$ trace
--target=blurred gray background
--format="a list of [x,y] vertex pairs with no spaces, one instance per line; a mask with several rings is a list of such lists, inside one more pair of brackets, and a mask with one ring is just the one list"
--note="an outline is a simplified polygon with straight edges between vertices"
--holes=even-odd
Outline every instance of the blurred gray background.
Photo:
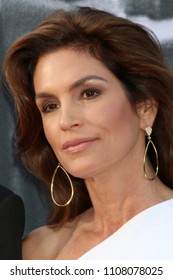
[[[121,16],[127,17],[135,21],[143,24],[149,27],[156,34],[160,41],[164,51],[165,59],[173,70],[173,0],[85,0],[81,0],[77,1],[73,0],[39,0],[35,1],[31,0],[0,0],[0,65],[2,65],[4,55],[11,42],[18,37],[31,30],[48,14],[55,9],[60,8],[68,8],[71,6],[90,6],[110,11]],[[26,217],[25,234],[41,225],[45,224],[49,211],[47,193],[42,185],[30,174],[24,169],[19,159],[15,153],[15,141],[14,137],[15,123],[15,113],[13,104],[11,98],[1,84],[0,87],[0,183],[21,196],[24,202],[26,211]]]

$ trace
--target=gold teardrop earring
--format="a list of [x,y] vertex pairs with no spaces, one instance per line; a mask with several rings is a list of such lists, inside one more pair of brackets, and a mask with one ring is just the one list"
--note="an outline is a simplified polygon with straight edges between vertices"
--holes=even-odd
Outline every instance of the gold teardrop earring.
[[[56,168],[53,174],[51,182],[51,197],[55,205],[56,205],[60,207],[64,207],[68,205],[69,205],[73,198],[74,194],[74,189],[73,184],[70,177],[67,172],[61,165],[60,163],[59,163]],[[70,184],[71,189],[71,193],[70,197],[66,203],[62,204],[60,204],[57,202],[56,201],[54,197],[54,180],[57,172],[59,168],[63,171],[67,178]]]
[[[145,178],[149,180],[154,180],[158,173],[159,167],[158,157],[158,153],[156,148],[152,140],[151,139],[152,129],[149,125],[145,130],[147,135],[148,141],[148,143],[147,143],[144,155],[143,166]],[[156,158],[156,167],[154,176],[150,178],[147,173],[146,170],[146,161],[148,149],[150,144],[151,144],[154,150]]]

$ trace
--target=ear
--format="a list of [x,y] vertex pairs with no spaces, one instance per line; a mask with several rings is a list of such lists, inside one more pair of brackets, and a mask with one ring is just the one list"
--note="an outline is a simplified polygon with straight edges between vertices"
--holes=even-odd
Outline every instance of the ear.
[[155,100],[151,99],[147,99],[147,100],[137,105],[137,112],[140,119],[140,127],[143,131],[148,126],[152,127],[158,111],[158,104]]

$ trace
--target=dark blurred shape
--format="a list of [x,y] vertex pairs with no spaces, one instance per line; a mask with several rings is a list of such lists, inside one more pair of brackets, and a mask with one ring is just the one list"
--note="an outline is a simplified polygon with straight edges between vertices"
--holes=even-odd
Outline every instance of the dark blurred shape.
[[147,0],[126,0],[123,2],[124,6],[124,10],[127,15],[134,16],[145,15],[151,18],[152,19],[164,19],[169,18],[173,16],[173,1],[171,0],[153,0],[155,1]]

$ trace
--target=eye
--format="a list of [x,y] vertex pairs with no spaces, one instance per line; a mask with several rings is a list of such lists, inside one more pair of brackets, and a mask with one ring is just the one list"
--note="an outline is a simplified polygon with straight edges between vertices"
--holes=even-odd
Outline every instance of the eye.
[[60,108],[60,105],[54,102],[49,102],[47,103],[43,106],[42,111],[44,113],[49,113],[55,111],[55,110]]
[[81,97],[85,99],[91,99],[96,97],[100,95],[101,94],[101,90],[94,88],[90,88],[83,90],[81,93]]

